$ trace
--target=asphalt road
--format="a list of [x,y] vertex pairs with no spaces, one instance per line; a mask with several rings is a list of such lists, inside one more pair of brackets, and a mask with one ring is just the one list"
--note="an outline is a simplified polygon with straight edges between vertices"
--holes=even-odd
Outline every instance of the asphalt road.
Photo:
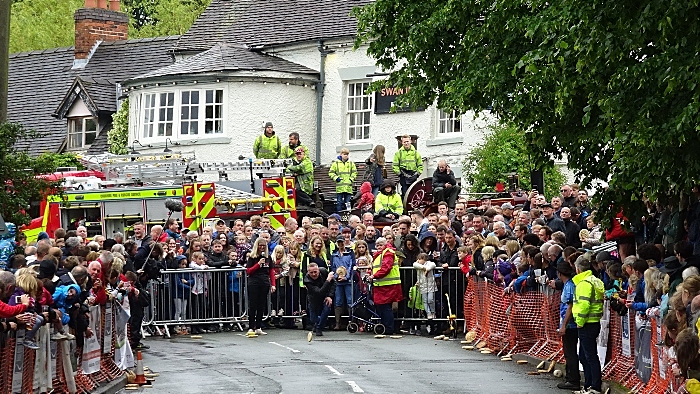
[[247,338],[240,333],[204,334],[202,340],[179,336],[172,339],[148,338],[145,342],[152,348],[144,353],[144,364],[159,374],[153,387],[142,391],[148,393],[351,393],[355,392],[376,393],[447,393],[532,394],[568,393],[555,387],[559,380],[551,376],[530,376],[526,373],[535,369],[534,365],[516,365],[514,361],[504,362],[494,355],[483,355],[475,351],[463,350],[459,341],[437,341],[430,337],[404,336],[400,339],[376,339],[371,334],[339,332],[328,332],[308,343],[306,339],[307,331],[271,329],[266,336]]

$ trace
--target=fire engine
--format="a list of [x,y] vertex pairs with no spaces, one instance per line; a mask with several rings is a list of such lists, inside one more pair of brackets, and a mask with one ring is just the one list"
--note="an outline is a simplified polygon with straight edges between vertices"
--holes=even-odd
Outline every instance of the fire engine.
[[[108,237],[117,232],[128,234],[135,222],[143,222],[148,225],[163,224],[169,213],[163,202],[168,199],[180,199],[184,205],[183,212],[173,214],[182,227],[196,232],[221,218],[228,222],[237,218],[247,218],[256,214],[269,216],[273,228],[282,227],[288,217],[297,217],[295,182],[294,177],[284,176],[284,168],[290,163],[286,160],[241,159],[228,162],[198,162],[192,152],[153,155],[141,154],[116,155],[108,154],[80,158],[88,170],[80,171],[59,172],[42,176],[55,180],[63,180],[64,193],[47,196],[40,204],[40,215],[22,230],[30,243],[36,239],[40,231],[46,231],[51,238],[57,228],[74,229],[81,225],[87,228],[89,237],[100,235]],[[237,172],[245,174],[245,180],[229,180],[229,176]],[[218,181],[207,181],[203,178],[214,179],[218,174]]]

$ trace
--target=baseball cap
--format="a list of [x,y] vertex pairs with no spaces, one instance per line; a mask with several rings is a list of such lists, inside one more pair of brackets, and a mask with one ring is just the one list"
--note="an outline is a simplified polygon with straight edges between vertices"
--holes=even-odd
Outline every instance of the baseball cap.
[[303,153],[304,151],[303,147],[298,147],[295,149],[295,153]]
[[273,123],[271,122],[266,122],[265,125],[265,127],[273,127]]
[[549,207],[549,208],[553,208],[553,206],[549,203],[545,203],[539,206],[542,208]]
[[222,219],[220,219],[216,221],[217,226],[218,225],[221,224],[225,224],[225,221]]
[[501,205],[501,209],[514,209],[514,207],[511,203],[507,202]]
[[345,237],[341,235],[338,235],[336,238],[336,242],[345,242]]

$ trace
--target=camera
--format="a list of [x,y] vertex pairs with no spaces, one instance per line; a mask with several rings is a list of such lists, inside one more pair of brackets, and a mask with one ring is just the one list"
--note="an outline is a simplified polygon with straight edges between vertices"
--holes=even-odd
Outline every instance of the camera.
[[614,297],[610,299],[610,308],[614,311],[620,316],[624,316],[628,313],[628,309],[624,302],[619,299],[621,298],[615,297]]

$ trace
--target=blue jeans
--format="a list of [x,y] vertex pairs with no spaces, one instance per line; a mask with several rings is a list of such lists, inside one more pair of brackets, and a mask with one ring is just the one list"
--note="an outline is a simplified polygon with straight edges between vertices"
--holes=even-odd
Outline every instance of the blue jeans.
[[307,303],[307,313],[308,311],[310,321],[313,326],[313,330],[318,331],[325,327],[326,323],[328,317],[331,312],[331,306],[326,305],[324,301],[321,307]]
[[393,335],[394,331],[394,315],[392,309],[392,304],[390,303],[388,304],[375,304],[376,311],[380,318],[381,322],[386,328],[385,335]]
[[380,191],[380,187],[378,186],[373,186],[372,189],[372,194],[376,197],[377,197]]
[[584,387],[588,387],[601,392],[602,379],[600,362],[597,351],[597,338],[599,334],[601,326],[599,322],[597,323],[586,323],[582,328],[578,328],[579,348],[579,360],[583,366],[584,374]]
[[351,202],[352,194],[350,193],[337,193],[336,198],[337,196],[336,212],[340,212],[344,210],[346,210],[346,204]]
[[335,294],[335,307],[341,307],[347,305],[351,305],[353,301],[352,298],[352,285],[350,282],[346,282],[346,284],[341,285],[337,284]]

